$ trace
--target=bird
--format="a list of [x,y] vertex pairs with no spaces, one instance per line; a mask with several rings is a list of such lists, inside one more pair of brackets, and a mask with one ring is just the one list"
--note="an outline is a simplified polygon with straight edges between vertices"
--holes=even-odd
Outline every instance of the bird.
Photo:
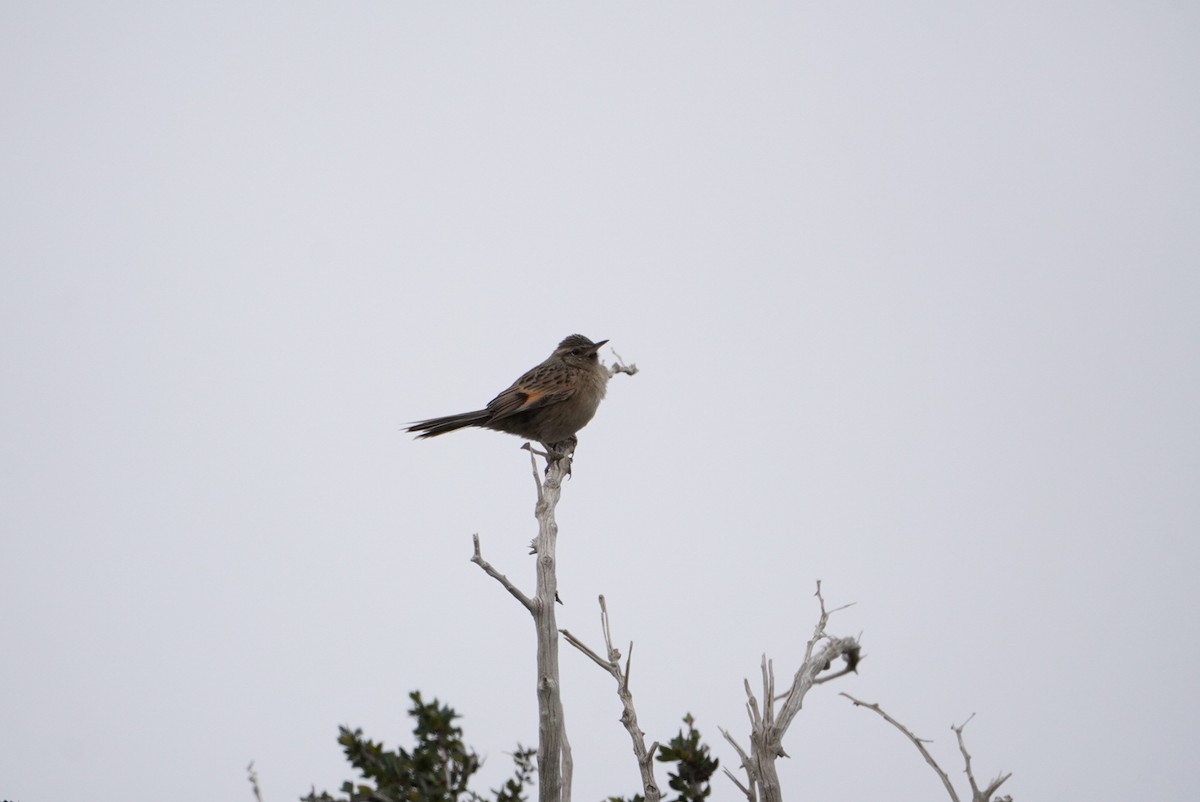
[[599,361],[597,352],[608,340],[594,342],[582,335],[573,334],[563,339],[547,359],[524,374],[480,410],[419,421],[406,427],[406,431],[417,433],[418,440],[433,437],[465,427],[474,426],[512,434],[541,443],[554,452],[560,450],[564,444],[574,443],[576,433],[590,422],[605,394],[610,371]]

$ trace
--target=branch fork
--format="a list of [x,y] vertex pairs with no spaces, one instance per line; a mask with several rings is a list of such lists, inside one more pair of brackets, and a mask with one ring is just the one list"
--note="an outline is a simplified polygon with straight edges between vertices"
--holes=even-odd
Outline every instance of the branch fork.
[[[764,655],[760,665],[763,704],[761,708],[748,679],[743,681],[747,698],[746,709],[751,724],[750,747],[748,752],[722,727],[721,733],[737,752],[746,775],[746,783],[741,782],[727,767],[724,772],[750,802],[782,802],[782,793],[775,764],[778,758],[788,756],[782,745],[783,737],[801,708],[806,694],[814,686],[855,671],[862,658],[860,646],[856,638],[831,636],[825,631],[830,615],[851,605],[827,610],[818,580],[815,594],[820,604],[820,614],[812,636],[806,646],[804,658],[787,691],[777,696],[775,692],[775,676],[773,662]],[[839,659],[845,662],[843,669],[822,677],[818,675],[827,670]]]
[[[962,802],[948,776],[925,746],[931,740],[919,738],[910,730],[883,710],[878,703],[867,703],[843,692],[839,694],[848,699],[857,707],[862,707],[873,711],[896,728],[910,740],[940,779],[952,802]],[[952,725],[951,729],[956,735],[959,748],[964,760],[966,773],[971,789],[971,802],[993,802],[993,797],[1003,783],[1012,776],[1011,772],[1000,774],[984,788],[980,790],[971,765],[971,757],[966,748],[963,736],[964,727],[975,717],[973,713],[962,725]],[[1011,802],[1011,796],[1002,798]]]
[[612,676],[617,684],[617,694],[624,707],[620,720],[630,736],[642,780],[645,802],[659,802],[662,795],[655,781],[653,770],[653,757],[660,744],[656,741],[647,749],[645,745],[645,733],[639,728],[629,683],[633,645],[631,641],[623,669],[620,651],[613,646],[607,606],[604,595],[600,595],[601,626],[605,642],[606,657],[602,657],[566,629],[561,630],[564,639]]

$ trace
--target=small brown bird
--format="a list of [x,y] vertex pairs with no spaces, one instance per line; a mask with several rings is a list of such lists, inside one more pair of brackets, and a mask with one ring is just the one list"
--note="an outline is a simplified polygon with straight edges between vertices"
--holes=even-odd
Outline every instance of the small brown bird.
[[546,360],[523,375],[481,410],[420,421],[409,426],[406,431],[419,433],[417,438],[428,438],[468,426],[475,426],[509,433],[542,443],[548,447],[569,440],[592,419],[606,391],[609,372],[599,361],[597,350],[608,341],[593,342],[582,335],[574,334],[563,339]]

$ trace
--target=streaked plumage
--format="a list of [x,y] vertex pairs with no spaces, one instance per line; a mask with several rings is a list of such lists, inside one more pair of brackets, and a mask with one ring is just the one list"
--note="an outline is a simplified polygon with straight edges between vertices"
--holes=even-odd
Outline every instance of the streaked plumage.
[[418,438],[428,438],[468,426],[487,428],[509,433],[549,445],[570,439],[592,419],[605,393],[609,372],[599,361],[597,350],[608,341],[594,342],[576,333],[563,339],[550,357],[524,374],[480,410],[421,421],[408,426],[406,431],[418,432]]

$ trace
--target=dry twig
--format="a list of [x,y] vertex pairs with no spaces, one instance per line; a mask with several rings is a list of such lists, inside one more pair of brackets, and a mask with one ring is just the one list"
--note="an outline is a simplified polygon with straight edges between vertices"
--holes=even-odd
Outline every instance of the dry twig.
[[[938,776],[946,790],[952,802],[961,801],[947,774],[940,766],[925,746],[930,740],[919,738],[910,730],[883,710],[878,703],[867,703],[843,692],[839,694],[848,699],[856,706],[872,710],[897,729],[909,739]],[[1011,777],[1011,772],[999,775],[984,789],[979,789],[971,765],[971,758],[965,747],[962,732],[966,725],[974,717],[974,713],[961,725],[951,726],[957,737],[959,747],[965,761],[965,769],[972,792],[971,802],[991,802],[994,795],[1005,781]]]
[[608,368],[611,377],[623,373],[631,376],[636,374],[639,370],[636,364],[625,365],[621,356],[613,348],[612,350],[617,361]]
[[479,566],[490,576],[495,579],[528,610],[532,613],[534,609],[534,602],[518,588],[503,574],[498,571],[481,556],[481,548],[479,534],[473,534],[474,554],[471,561]]
[[248,779],[251,784],[254,796],[257,802],[263,802],[259,783],[258,774],[255,768],[254,761],[251,761],[247,767]]
[[633,645],[631,641],[623,669],[621,665],[621,654],[613,645],[605,597],[600,595],[601,623],[607,657],[602,657],[565,629],[560,631],[565,639],[613,677],[617,684],[617,694],[623,705],[621,721],[631,738],[633,749],[642,779],[645,802],[658,802],[661,798],[661,792],[657,786],[653,771],[653,755],[660,745],[655,741],[647,750],[644,739],[645,733],[639,728],[629,683]]

